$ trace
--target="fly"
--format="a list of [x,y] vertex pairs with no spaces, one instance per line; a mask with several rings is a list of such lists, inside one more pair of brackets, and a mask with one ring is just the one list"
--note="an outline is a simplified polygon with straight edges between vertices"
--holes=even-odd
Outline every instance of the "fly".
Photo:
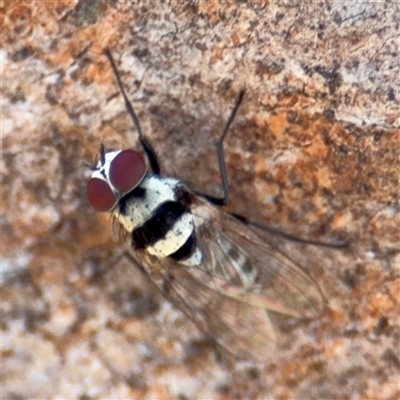
[[229,352],[239,357],[263,359],[269,355],[267,343],[275,336],[269,312],[273,312],[296,318],[312,318],[318,316],[325,304],[317,284],[299,267],[287,257],[262,239],[245,222],[245,218],[224,212],[219,207],[227,203],[229,192],[223,149],[223,142],[234,116],[242,101],[244,92],[240,92],[222,135],[216,145],[224,193],[224,197],[218,198],[192,191],[180,180],[161,175],[156,154],[148,140],[143,136],[138,119],[126,94],[110,51],[106,48],[105,53],[110,63],[128,112],[138,132],[139,140],[147,158],[147,163],[140,153],[132,149],[106,152],[102,143],[100,150],[100,158],[87,185],[87,197],[92,207],[99,211],[111,213],[129,235],[131,242],[131,257],[149,277],[167,299],[193,321],[200,330]]

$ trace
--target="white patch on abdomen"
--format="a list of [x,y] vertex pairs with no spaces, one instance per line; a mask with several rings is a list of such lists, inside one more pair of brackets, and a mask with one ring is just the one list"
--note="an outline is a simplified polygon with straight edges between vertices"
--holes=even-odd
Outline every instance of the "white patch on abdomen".
[[199,266],[202,260],[202,254],[200,249],[197,245],[196,248],[194,252],[189,258],[182,260],[179,261],[179,263],[187,266]]
[[193,218],[191,213],[185,212],[175,223],[163,239],[161,239],[154,244],[147,247],[147,251],[151,254],[159,258],[163,258],[168,256],[172,254],[181,248],[185,243],[192,233],[194,226]]

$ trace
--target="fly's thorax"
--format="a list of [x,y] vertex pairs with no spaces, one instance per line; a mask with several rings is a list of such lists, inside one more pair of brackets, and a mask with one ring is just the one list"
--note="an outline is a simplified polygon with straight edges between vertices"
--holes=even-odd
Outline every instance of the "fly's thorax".
[[119,221],[128,232],[132,233],[134,229],[138,228],[148,221],[156,209],[164,203],[169,202],[176,202],[176,191],[178,186],[183,184],[177,179],[163,177],[149,173],[144,178],[142,182],[136,188],[121,199],[116,211],[116,215]]

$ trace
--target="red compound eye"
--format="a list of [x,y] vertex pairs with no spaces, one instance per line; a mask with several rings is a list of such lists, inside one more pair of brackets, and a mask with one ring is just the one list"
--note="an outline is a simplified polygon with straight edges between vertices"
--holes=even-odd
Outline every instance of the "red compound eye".
[[122,193],[126,193],[134,189],[144,177],[146,170],[145,162],[142,156],[134,150],[128,149],[120,152],[110,164],[109,178],[113,186]]
[[98,211],[104,212],[112,209],[116,202],[115,195],[106,181],[96,178],[91,178],[88,183],[87,188],[87,197],[89,202],[92,207]]

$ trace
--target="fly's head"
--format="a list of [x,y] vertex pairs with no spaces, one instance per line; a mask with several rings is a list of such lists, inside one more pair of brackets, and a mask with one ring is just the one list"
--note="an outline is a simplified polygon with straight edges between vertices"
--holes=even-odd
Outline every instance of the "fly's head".
[[146,173],[146,164],[144,159],[141,154],[131,149],[105,152],[103,145],[101,145],[100,152],[100,159],[95,167],[93,167],[93,172],[87,186],[87,197],[91,206],[98,211],[105,212],[113,210],[121,198],[138,186],[143,179]]

